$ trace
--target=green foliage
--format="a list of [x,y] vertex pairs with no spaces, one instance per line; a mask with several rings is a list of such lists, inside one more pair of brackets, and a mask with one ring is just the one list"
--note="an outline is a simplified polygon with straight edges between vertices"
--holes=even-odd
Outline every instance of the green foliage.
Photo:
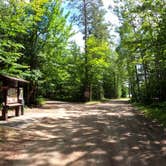
[[43,70],[44,72],[44,81],[42,82],[42,86],[41,90],[44,96],[51,98],[62,100],[79,101],[80,101],[82,97],[81,94],[82,82],[81,84],[83,70],[82,68],[83,62],[82,55],[79,48],[75,43],[71,43],[68,49],[64,50],[63,49],[63,54],[56,55],[56,59],[55,57],[53,62],[51,59],[50,63],[52,62],[53,64],[49,64],[45,66]]
[[110,57],[110,47],[109,43],[103,40],[99,39],[92,35],[92,36],[89,37],[87,41],[87,62],[88,74],[90,79],[89,81],[91,85],[91,94],[91,99],[101,99],[104,97],[103,80],[104,77],[103,76],[106,70],[109,66],[110,65],[109,61]]
[[30,90],[29,88],[30,99],[29,103],[34,104],[37,102],[36,97],[44,91],[42,86],[46,82],[42,80],[49,80],[51,84],[56,72],[62,79],[65,74],[55,67],[58,62],[63,63],[63,57],[66,53],[66,47],[68,43],[68,40],[71,35],[71,27],[66,24],[68,15],[64,15],[61,6],[61,1],[57,0],[38,0],[27,2],[23,0],[9,0],[3,1],[1,0],[0,7],[0,61],[0,72],[14,75],[18,75],[24,77],[30,81]]
[[161,102],[163,103],[154,103],[150,105],[146,105],[138,104],[139,103],[135,104],[134,104],[139,110],[143,112],[146,117],[153,119],[159,122],[164,126],[166,126],[166,102]]
[[[166,76],[166,70],[164,62],[165,56],[164,50],[165,40],[162,38],[165,37],[165,18],[166,4],[162,1],[154,1],[150,0],[146,1],[140,1],[137,3],[132,0],[126,0],[123,4],[118,10],[121,21],[121,26],[119,30],[121,41],[117,51],[119,55],[120,61],[125,62],[125,65],[128,72],[128,82],[132,96],[132,100],[137,101],[145,102],[149,103],[153,101],[153,98],[159,98],[160,101],[164,101],[166,98],[166,88],[165,84]],[[162,33],[162,37],[160,36]]]
[[26,67],[26,65],[22,65],[17,63],[19,59],[23,54],[22,53],[23,48],[24,50],[24,45],[19,41],[17,40],[19,35],[21,36],[22,35],[26,33],[26,24],[24,19],[25,15],[24,11],[25,5],[21,0],[16,1],[18,0],[3,1],[1,0],[0,3],[0,73],[8,73],[17,74],[21,71],[20,70]]
[[85,46],[83,57],[84,58],[83,71],[83,76],[81,80],[82,81],[83,89],[82,93],[86,101],[94,99],[100,99],[104,97],[103,82],[103,74],[105,69],[109,66],[108,61],[110,54],[110,46],[109,39],[110,39],[109,35],[108,26],[109,26],[105,21],[105,13],[106,13],[103,7],[102,1],[98,0],[84,0],[80,1],[76,0],[72,0],[74,1],[69,1],[69,4],[70,8],[74,8],[74,10],[79,12],[77,12],[71,13],[71,20],[77,25],[78,25],[79,30],[84,34],[84,38]]
[[30,81],[29,89],[30,99],[29,103],[34,104],[40,103],[38,96],[63,100],[80,101],[84,98],[96,100],[107,98],[114,98],[125,97],[129,94],[132,94],[132,100],[147,103],[153,102],[156,99],[164,102],[166,98],[166,45],[165,41],[166,35],[166,5],[164,1],[140,0],[137,2],[133,0],[116,0],[118,7],[116,11],[120,19],[121,25],[118,30],[120,37],[120,42],[115,51],[112,51],[109,30],[110,25],[105,22],[105,11],[103,8],[102,1],[98,0],[73,0],[69,2],[73,9],[74,13],[71,12],[71,24],[78,24],[80,30],[84,35],[85,46],[84,51],[80,50],[76,43],[69,42],[72,35],[72,27],[69,23],[69,14],[62,7],[62,1],[58,0],[36,0],[28,2],[21,0],[0,0],[0,73],[5,73],[24,77]]
[[42,97],[37,97],[36,101],[38,106],[41,106],[45,104],[45,99]]

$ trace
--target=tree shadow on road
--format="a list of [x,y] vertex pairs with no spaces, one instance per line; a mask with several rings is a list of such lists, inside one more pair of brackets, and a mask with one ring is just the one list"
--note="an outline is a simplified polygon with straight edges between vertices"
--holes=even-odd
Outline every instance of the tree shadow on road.
[[[75,110],[70,106],[71,110],[62,105],[60,106],[67,109],[68,116],[59,118],[51,117],[47,117],[41,118],[39,122],[31,124],[28,127],[24,128],[24,132],[18,132],[12,136],[9,135],[5,137],[6,142],[14,146],[19,153],[20,157],[11,158],[8,152],[13,150],[11,148],[1,149],[0,158],[0,164],[15,165],[38,165],[57,166],[61,165],[72,166],[88,166],[92,165],[109,166],[159,166],[165,166],[166,160],[166,138],[163,129],[159,126],[148,122],[145,118],[140,115],[133,113],[131,106],[123,103],[119,107],[119,103],[103,103],[95,106],[91,106],[79,105],[75,106]],[[29,133],[24,134],[25,130]]]

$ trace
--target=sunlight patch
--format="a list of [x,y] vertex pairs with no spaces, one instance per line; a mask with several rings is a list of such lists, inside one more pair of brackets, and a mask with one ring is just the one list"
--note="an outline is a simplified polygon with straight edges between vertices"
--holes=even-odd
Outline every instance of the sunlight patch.
[[122,161],[124,158],[125,157],[118,155],[120,156],[111,157],[115,160],[118,161]]
[[98,149],[94,151],[91,153],[96,155],[97,154],[98,155],[107,154],[107,152],[101,149]]

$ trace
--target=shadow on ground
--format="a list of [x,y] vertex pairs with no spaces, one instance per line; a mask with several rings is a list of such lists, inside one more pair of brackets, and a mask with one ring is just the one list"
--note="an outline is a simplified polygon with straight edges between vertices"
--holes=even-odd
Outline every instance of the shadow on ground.
[[[17,121],[19,125],[17,125],[18,129],[7,129],[3,127],[0,130],[1,137],[0,144],[0,165],[25,165],[48,166],[58,166],[62,165],[69,166],[135,166],[165,166],[166,162],[166,137],[163,129],[155,123],[152,123],[141,115],[138,114],[128,103],[119,101],[113,101],[113,102],[89,105],[64,103],[64,104],[51,102],[46,105],[43,109],[51,109],[49,116],[41,117],[26,125],[19,124],[20,119]],[[11,127],[13,123],[17,123],[11,121],[5,125]],[[7,144],[11,146],[6,146]]]

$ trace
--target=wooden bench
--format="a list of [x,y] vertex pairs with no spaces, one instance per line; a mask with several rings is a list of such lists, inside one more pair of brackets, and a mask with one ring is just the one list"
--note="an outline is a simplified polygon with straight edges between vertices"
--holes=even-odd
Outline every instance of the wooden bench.
[[20,88],[8,88],[7,87],[6,92],[4,95],[4,99],[5,99],[2,105],[3,105],[2,112],[2,118],[3,120],[7,120],[8,118],[8,110],[10,109],[14,109],[15,111],[15,116],[19,116],[20,114],[20,109],[21,111],[21,115],[25,114],[24,113],[23,107],[23,103],[22,100],[24,99],[21,99],[22,97],[21,95],[21,98],[20,97],[21,92]]
[[25,115],[24,114],[23,104],[19,103],[11,103],[13,104],[9,104],[3,105],[2,112],[2,118],[3,120],[7,120],[8,118],[8,110],[11,109],[15,109],[15,116],[19,116],[20,114],[20,109],[21,111],[21,115]]

